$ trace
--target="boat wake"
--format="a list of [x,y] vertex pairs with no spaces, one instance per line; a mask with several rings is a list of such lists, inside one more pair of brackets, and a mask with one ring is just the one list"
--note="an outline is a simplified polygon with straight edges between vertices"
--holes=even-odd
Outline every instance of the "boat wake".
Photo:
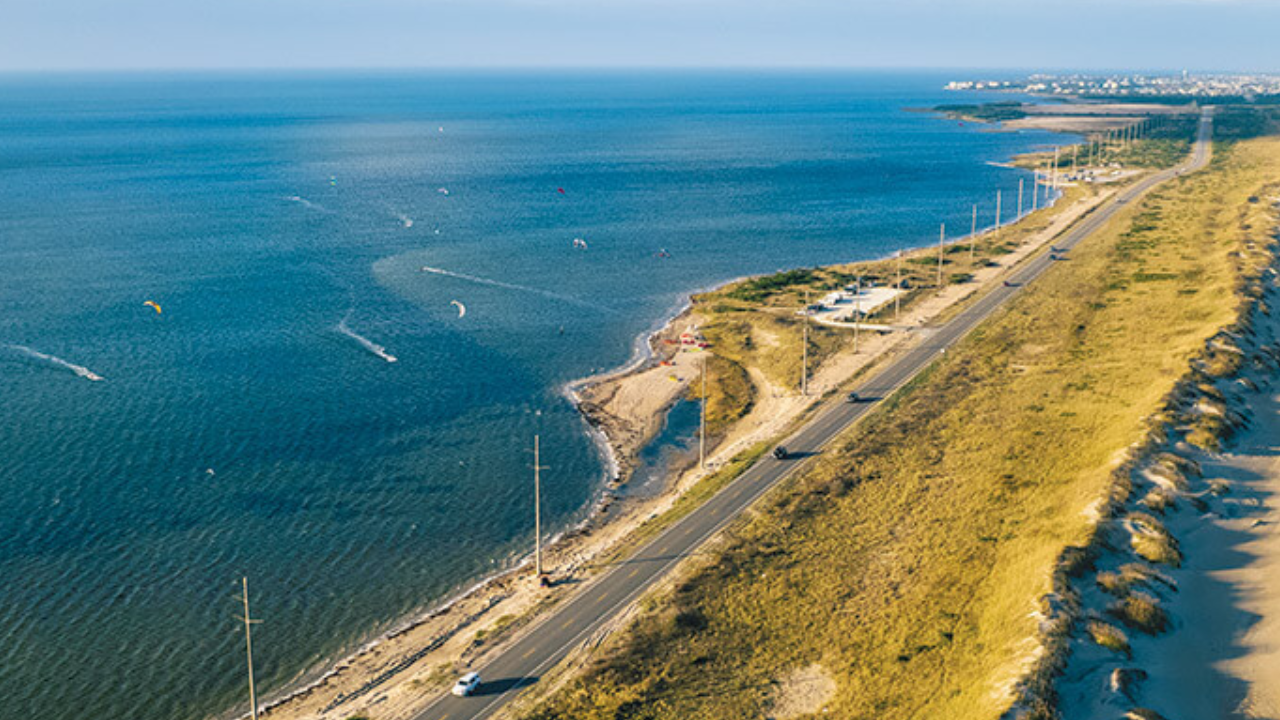
[[319,211],[320,212],[329,212],[326,208],[318,204],[300,196],[285,196],[285,200],[299,204],[306,208]]
[[397,358],[389,353],[386,348],[355,332],[348,326],[347,322],[350,317],[350,311],[337,325],[337,330],[344,335],[352,339],[367,351],[376,356],[389,363],[393,363],[397,362]]
[[421,266],[420,272],[435,274],[493,287],[534,294],[558,301],[596,310],[606,310],[602,305],[587,302],[578,298],[532,287],[526,286],[480,277],[429,266]]
[[56,367],[68,370],[80,377],[90,381],[102,381],[106,379],[83,366],[75,364],[55,356],[43,353],[26,346],[13,344],[8,344],[7,347],[31,358],[37,359]]

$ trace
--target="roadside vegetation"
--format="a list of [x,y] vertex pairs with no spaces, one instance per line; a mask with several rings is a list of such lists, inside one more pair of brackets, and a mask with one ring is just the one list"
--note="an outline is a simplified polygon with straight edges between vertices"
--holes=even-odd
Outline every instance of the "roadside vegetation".
[[1240,140],[1280,133],[1280,105],[1260,106],[1241,106],[1221,107],[1217,109],[1215,119],[1215,137],[1226,140]]
[[[1112,472],[1127,446],[1141,437],[1208,337],[1233,322],[1243,300],[1241,279],[1262,256],[1237,252],[1260,230],[1242,221],[1280,175],[1280,140],[1268,139],[1221,145],[1210,169],[1172,181],[1118,216],[900,393],[840,439],[805,472],[781,485],[756,511],[727,530],[723,541],[602,645],[584,669],[526,712],[528,720],[702,719],[771,716],[797,676],[831,678],[834,685],[811,716],[997,718],[1009,707],[1017,681],[1035,662],[1040,619],[1064,547],[1085,544],[1091,528],[1086,512],[1109,494]],[[798,292],[848,280],[833,269],[804,271],[780,283],[741,285],[699,300],[712,323],[722,323],[717,346],[755,362],[772,357],[753,334],[758,326],[795,333],[794,312],[772,309],[798,305]],[[1098,579],[1116,599],[1107,616],[1091,621],[1089,632],[1100,644],[1128,654],[1126,631],[1161,632],[1168,620],[1142,589],[1154,574],[1141,565]],[[1131,523],[1158,537],[1163,527],[1153,514],[1130,516]],[[835,338],[813,339],[818,353],[831,351]],[[912,279],[927,283],[928,269],[921,265]],[[772,372],[790,377],[781,356]]]
[[[717,435],[749,411],[756,397],[749,369],[760,372],[774,386],[796,391],[800,386],[802,366],[800,348],[804,332],[804,318],[798,312],[808,304],[817,302],[827,293],[861,283],[861,287],[896,287],[900,264],[903,293],[897,304],[889,303],[866,318],[867,323],[893,325],[913,311],[919,303],[938,292],[938,251],[936,247],[906,252],[901,261],[890,259],[788,271],[745,279],[693,298],[703,335],[711,346],[708,393],[708,430]],[[1028,216],[1024,221],[996,232],[981,232],[971,245],[967,239],[946,245],[942,254],[943,285],[970,284],[975,272],[1017,249],[1032,236],[1048,227],[1063,210],[1081,197],[1097,195],[1101,190],[1094,186],[1066,187],[1061,202]],[[853,348],[854,337],[849,328],[833,328],[810,322],[808,355],[811,374],[835,353]],[[697,398],[701,387],[692,386],[689,394]],[[1008,207],[1005,222],[1011,221],[1014,210]],[[990,225],[994,217],[981,217],[980,222]]]

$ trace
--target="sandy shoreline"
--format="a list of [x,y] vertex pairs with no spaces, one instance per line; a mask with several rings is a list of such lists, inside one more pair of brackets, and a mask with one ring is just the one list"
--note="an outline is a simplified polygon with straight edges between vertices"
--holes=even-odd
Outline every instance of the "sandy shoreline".
[[[635,455],[661,428],[667,412],[698,374],[702,354],[669,342],[698,321],[690,294],[662,324],[638,337],[632,357],[621,368],[564,384],[563,393],[584,415],[609,471],[584,520],[544,545],[544,563],[555,580],[555,588],[539,588],[529,576],[527,555],[508,568],[472,584],[361,647],[356,652],[272,698],[265,717],[337,720],[374,711],[379,719],[409,717],[421,701],[496,648],[542,610],[569,596],[562,588],[588,583],[602,568],[594,560],[620,547],[641,523],[671,507],[681,494],[745,449],[782,431],[827,391],[838,387],[860,370],[915,338],[915,333],[899,332],[871,337],[857,354],[838,354],[815,371],[809,397],[773,385],[760,373],[751,373],[759,401],[750,413],[732,426],[709,453],[707,468],[675,473],[659,496],[615,503],[612,489],[634,469]],[[1107,194],[1077,200],[1049,225],[995,265],[979,271],[972,282],[952,285],[907,313],[902,325],[918,327],[994,282],[1014,264],[1045,245],[1052,236],[1106,198]],[[916,252],[934,252],[929,246]]]

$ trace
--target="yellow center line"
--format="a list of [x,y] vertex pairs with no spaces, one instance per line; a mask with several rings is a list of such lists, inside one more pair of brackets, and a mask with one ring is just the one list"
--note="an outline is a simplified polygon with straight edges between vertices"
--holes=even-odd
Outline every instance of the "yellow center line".
[[635,568],[637,569],[634,569],[628,574],[627,578],[629,578],[633,577],[637,575],[639,571],[639,568]]
[[535,647],[529,650],[522,655],[522,658],[528,658],[536,652],[537,648]]

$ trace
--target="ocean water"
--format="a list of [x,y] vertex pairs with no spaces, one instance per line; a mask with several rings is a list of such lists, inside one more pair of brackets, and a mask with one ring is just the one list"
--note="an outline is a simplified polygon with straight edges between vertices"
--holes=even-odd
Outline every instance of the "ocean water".
[[876,256],[935,241],[938,222],[967,230],[971,203],[980,202],[989,221],[997,187],[1010,207],[1021,173],[991,163],[1059,139],[1044,133],[997,134],[905,109],[956,100],[938,89],[947,78],[931,74],[563,73],[0,76],[0,574],[0,695],[7,710],[30,720],[201,718],[246,708],[236,597],[241,576],[251,579],[259,687],[267,695],[520,555],[532,545],[531,443],[542,435],[546,513],[553,528],[578,521],[601,488],[606,464],[562,392],[565,382],[627,362],[639,336],[677,308],[688,293],[743,274]]

